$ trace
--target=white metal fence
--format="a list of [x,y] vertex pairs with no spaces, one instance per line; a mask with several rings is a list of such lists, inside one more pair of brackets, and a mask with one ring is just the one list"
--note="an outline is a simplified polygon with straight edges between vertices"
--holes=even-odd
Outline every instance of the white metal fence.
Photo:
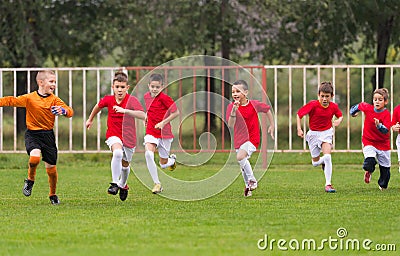
[[[266,89],[271,104],[274,110],[276,128],[274,145],[275,151],[288,152],[301,152],[307,150],[306,141],[297,137],[296,126],[296,113],[299,108],[310,100],[317,98],[317,87],[323,81],[332,81],[335,86],[335,94],[334,101],[338,103],[344,115],[344,119],[342,123],[335,131],[334,151],[349,152],[361,152],[361,143],[362,117],[350,118],[349,111],[351,106],[362,101],[371,102],[371,95],[374,88],[378,86],[379,76],[373,76],[382,68],[386,70],[384,87],[388,89],[390,94],[390,100],[387,107],[392,111],[395,106],[400,103],[400,90],[398,82],[400,77],[400,65],[327,65],[279,66],[245,66]],[[56,119],[55,133],[60,152],[78,153],[83,152],[98,152],[109,151],[104,143],[106,120],[106,115],[98,116],[96,125],[89,132],[85,127],[85,122],[92,108],[101,97],[112,92],[110,87],[113,73],[121,67],[84,67],[80,68],[52,68],[56,71],[58,88],[55,93],[76,110],[73,119],[60,118]],[[17,133],[17,110],[13,108],[0,108],[0,152],[25,152],[23,133]],[[36,90],[36,84],[34,77],[39,68],[0,68],[0,97],[16,95],[21,81],[26,84],[25,93]],[[131,86],[135,86],[145,74],[152,70],[152,67],[126,67],[130,81]],[[167,91],[175,99],[182,95],[182,86],[177,90]],[[195,90],[203,80],[195,79],[188,82],[193,84],[192,88]],[[143,132],[142,123],[138,122],[139,129],[138,134],[139,141]],[[307,126],[307,118],[303,119],[303,126]]]

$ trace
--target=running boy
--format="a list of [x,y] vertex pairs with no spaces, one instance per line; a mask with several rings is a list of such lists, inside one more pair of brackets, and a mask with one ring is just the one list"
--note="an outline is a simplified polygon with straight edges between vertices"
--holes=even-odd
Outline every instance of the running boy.
[[145,103],[147,111],[146,122],[146,134],[144,138],[145,152],[145,156],[148,169],[154,183],[152,193],[156,194],[162,192],[163,188],[159,179],[157,168],[154,158],[154,154],[157,148],[158,150],[160,168],[167,168],[172,171],[176,168],[176,155],[169,155],[172,142],[174,137],[171,130],[170,122],[179,115],[179,111],[176,106],[172,98],[162,92],[164,88],[163,77],[159,74],[153,74],[150,76],[148,85],[149,91],[144,96]]
[[396,142],[397,151],[398,159],[398,170],[400,173],[400,105],[398,105],[394,108],[393,112],[392,121],[392,130],[397,133]]
[[373,96],[373,105],[363,102],[362,102],[351,107],[350,113],[353,117],[358,115],[358,111],[363,111],[365,115],[364,125],[362,139],[364,159],[363,168],[365,170],[364,177],[365,183],[370,183],[371,175],[374,172],[377,158],[380,169],[380,177],[378,181],[379,189],[382,190],[387,189],[390,178],[390,168],[391,164],[390,159],[390,151],[391,147],[390,142],[390,134],[389,132],[391,124],[391,119],[390,112],[385,107],[388,103],[389,94],[386,88],[375,89]]
[[128,78],[126,74],[121,71],[115,73],[112,84],[112,87],[114,95],[108,95],[102,98],[94,107],[86,123],[88,129],[92,126],[94,117],[102,110],[100,109],[107,107],[108,111],[106,138],[105,142],[112,152],[111,166],[112,180],[108,189],[108,194],[115,195],[119,192],[120,200],[125,201],[128,195],[129,188],[127,182],[130,171],[130,163],[136,147],[136,135],[135,118],[145,119],[145,114],[142,107],[137,98],[127,93],[130,87],[128,83]]
[[[306,135],[306,140],[308,144],[312,159],[312,165],[315,167],[321,165],[325,176],[325,192],[332,193],[336,192],[331,183],[332,173],[332,162],[331,155],[333,134],[332,119],[335,115],[337,119],[333,121],[333,125],[336,127],[342,122],[343,118],[342,113],[336,103],[331,102],[332,98],[334,95],[333,90],[333,86],[331,82],[322,82],[318,90],[318,100],[313,100],[300,108],[297,113],[297,135],[302,138],[304,138],[304,133],[302,129],[301,120],[305,115],[309,115],[309,130]],[[322,150],[323,155],[321,158],[320,156]]]
[[270,106],[257,100],[248,100],[248,85],[246,81],[242,80],[239,80],[234,82],[232,88],[232,97],[234,101],[227,106],[226,117],[229,127],[234,129],[234,145],[237,155],[237,160],[240,166],[245,185],[244,192],[244,196],[248,197],[252,195],[252,191],[257,188],[258,184],[253,172],[249,159],[254,151],[255,152],[260,143],[260,132],[258,114],[260,112],[266,113],[269,123],[268,132],[274,139],[274,127],[273,116],[270,110]]
[[25,134],[25,144],[27,152],[29,156],[28,169],[28,176],[24,183],[23,192],[24,196],[30,196],[35,180],[37,166],[39,165],[41,154],[45,165],[50,189],[49,193],[49,197],[51,204],[56,205],[61,202],[56,194],[56,188],[58,179],[58,175],[56,166],[58,154],[58,150],[55,141],[55,136],[53,131],[55,119],[55,116],[65,116],[69,118],[73,116],[73,109],[68,106],[58,97],[54,93],[56,86],[56,76],[54,71],[48,70],[38,71],[36,78],[38,86],[38,90],[33,92],[16,97],[11,96],[0,98],[0,106],[22,107],[26,108],[26,122],[27,130]]

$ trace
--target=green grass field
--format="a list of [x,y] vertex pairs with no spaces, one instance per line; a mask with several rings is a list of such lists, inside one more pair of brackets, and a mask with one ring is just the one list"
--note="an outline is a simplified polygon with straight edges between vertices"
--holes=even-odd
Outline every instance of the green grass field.
[[[267,172],[259,182],[259,187],[250,198],[243,198],[243,182],[241,177],[220,194],[201,201],[185,202],[170,200],[153,194],[133,175],[129,176],[130,193],[127,201],[121,202],[118,197],[106,193],[111,176],[109,168],[110,154],[60,154],[58,163],[59,177],[58,192],[61,202],[57,207],[49,204],[47,178],[43,163],[40,164],[32,196],[27,198],[22,195],[23,180],[26,175],[27,155],[0,155],[1,188],[0,193],[0,224],[2,231],[0,238],[0,255],[171,255],[394,255],[398,255],[400,243],[400,176],[395,163],[388,191],[381,192],[377,185],[378,172],[373,174],[371,184],[364,184],[361,166],[363,158],[361,153],[333,153],[334,170],[333,183],[338,192],[332,195],[323,191],[324,179],[321,169],[311,167],[309,153],[275,153]],[[223,155],[218,153],[205,167],[197,170],[206,176],[216,172]],[[179,165],[173,175],[180,177],[195,177],[192,170]],[[301,249],[301,242],[314,239],[318,249]],[[360,250],[345,245],[349,239],[360,242]],[[336,231],[340,228],[347,229],[347,237],[339,238]],[[362,241],[371,240],[370,251],[362,248]],[[287,241],[280,247],[288,247],[287,252],[278,248],[277,240]],[[268,248],[260,250],[257,244],[263,247],[268,236]],[[391,251],[376,251],[376,244]],[[299,251],[291,248],[295,245],[296,240],[300,243]],[[328,242],[320,243],[331,238],[331,249]],[[393,164],[398,159],[393,157]],[[134,158],[143,156],[136,154]]]

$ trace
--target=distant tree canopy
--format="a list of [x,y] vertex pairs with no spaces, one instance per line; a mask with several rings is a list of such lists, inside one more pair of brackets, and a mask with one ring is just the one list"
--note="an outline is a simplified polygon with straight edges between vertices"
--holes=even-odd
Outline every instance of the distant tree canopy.
[[193,54],[202,54],[217,55],[236,61],[256,61],[262,63],[291,63],[326,64],[334,61],[352,63],[355,54],[364,56],[363,62],[385,64],[388,59],[388,50],[392,50],[389,61],[397,60],[400,38],[400,2],[395,0],[377,0],[373,1],[351,0],[300,1],[262,0],[173,0],[169,1],[149,0],[117,1],[95,0],[69,0],[37,1],[7,0],[2,2],[0,13],[0,59],[2,67],[27,67],[42,66],[49,58],[56,66],[87,65],[94,65],[107,56],[114,53],[118,65],[156,65],[175,58]]

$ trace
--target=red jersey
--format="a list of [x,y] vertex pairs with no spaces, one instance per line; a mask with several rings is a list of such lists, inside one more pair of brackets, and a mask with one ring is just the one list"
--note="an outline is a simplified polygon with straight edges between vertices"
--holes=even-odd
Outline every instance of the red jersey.
[[364,112],[365,116],[363,132],[362,138],[362,142],[364,146],[370,145],[373,146],[379,150],[391,150],[390,139],[390,132],[385,134],[379,131],[375,124],[374,118],[376,118],[390,131],[391,123],[391,119],[390,112],[386,109],[380,112],[376,112],[373,105],[364,102],[358,103],[358,109]]
[[[243,144],[249,140],[257,149],[260,143],[260,129],[259,125],[258,112],[262,112],[266,113],[270,110],[270,106],[257,100],[250,100],[248,104],[244,106],[240,105],[237,110],[236,115],[236,120],[234,126],[234,148],[237,149]],[[227,107],[226,116],[226,120],[228,121],[234,104],[230,103]]]
[[162,92],[160,92],[154,99],[148,91],[144,96],[145,104],[147,111],[147,115],[146,134],[154,136],[156,138],[162,138],[169,139],[174,137],[171,130],[171,124],[167,123],[162,129],[156,129],[155,125],[163,120],[169,116],[169,115],[177,110],[176,104],[174,102],[171,97]]
[[393,113],[391,125],[393,126],[397,124],[395,123],[400,123],[400,105],[398,105],[394,108]]
[[101,108],[107,107],[108,111],[107,124],[106,138],[108,139],[109,137],[116,136],[120,138],[125,146],[133,149],[136,145],[136,131],[135,118],[129,115],[126,115],[122,113],[118,113],[114,111],[113,107],[118,106],[126,109],[143,111],[143,108],[137,98],[131,95],[127,94],[123,100],[118,104],[115,99],[115,95],[108,95],[101,99],[98,104],[98,107]]
[[315,131],[324,131],[332,128],[332,119],[334,115],[337,118],[342,117],[342,113],[336,103],[330,102],[327,107],[323,107],[318,100],[312,100],[298,110],[297,115],[301,118],[308,114],[309,116],[309,126],[310,130]]
[[37,90],[33,92],[16,97],[10,96],[0,98],[0,106],[22,107],[26,107],[26,121],[27,129],[32,130],[52,130],[54,126],[55,119],[55,115],[51,111],[51,106],[60,106],[67,110],[66,117],[71,118],[74,113],[73,109],[65,104],[60,98],[53,94],[45,96],[39,94]]

